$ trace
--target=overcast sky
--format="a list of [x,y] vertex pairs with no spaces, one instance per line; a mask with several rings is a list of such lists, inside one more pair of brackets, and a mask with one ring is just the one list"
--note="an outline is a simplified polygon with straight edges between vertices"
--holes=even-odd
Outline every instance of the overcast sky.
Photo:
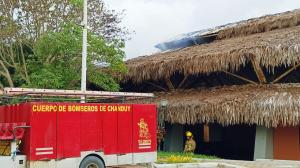
[[300,7],[300,0],[104,0],[109,8],[117,10],[117,11],[126,10],[122,25],[126,27],[131,31],[136,31],[131,36],[132,39],[126,43],[126,59],[157,52],[160,51],[153,46],[157,44],[172,38],[180,34],[208,28],[232,22],[234,22],[259,16],[292,10]]

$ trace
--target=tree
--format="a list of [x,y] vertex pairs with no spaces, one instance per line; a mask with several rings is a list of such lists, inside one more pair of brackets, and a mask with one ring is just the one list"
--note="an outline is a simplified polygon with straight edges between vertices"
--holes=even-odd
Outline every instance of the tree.
[[[79,87],[80,72],[81,64],[80,60],[81,56],[81,30],[80,25],[82,14],[82,4],[83,0],[45,0],[41,1],[31,0],[12,0],[8,1],[0,1],[0,54],[1,58],[0,63],[0,86],[18,86],[58,88],[70,89]],[[100,88],[107,90],[117,90],[119,87],[109,74],[99,70],[98,66],[105,64],[110,71],[124,71],[124,67],[123,63],[124,53],[122,49],[124,46],[124,41],[127,37],[128,33],[126,29],[119,26],[122,13],[117,13],[112,10],[108,10],[102,0],[89,0],[89,29],[88,68],[88,80],[90,86]]]
[[[32,80],[30,87],[59,88],[70,88],[72,89],[79,88],[80,81],[81,61],[82,35],[82,28],[74,24],[71,23],[64,26],[60,32],[49,32],[42,36],[37,42],[34,48],[34,52],[37,58],[37,61],[32,63],[33,67],[30,68],[32,72],[30,77]],[[110,75],[99,70],[99,66],[105,64],[110,70],[123,72],[125,71],[125,67],[123,63],[124,53],[122,49],[124,47],[124,43],[120,40],[114,40],[108,43],[104,39],[93,33],[89,32],[88,37],[88,44],[89,42],[88,51],[88,82],[99,89],[115,91],[119,90],[119,86]]]
[[0,43],[0,76],[2,80],[1,79],[0,87],[4,86],[8,86],[13,87],[14,85],[18,85],[21,83],[30,83],[30,82],[27,69],[26,59],[27,61],[32,53],[32,52],[29,44],[24,41],[23,42],[17,41],[16,41],[10,44],[2,43]]
[[[2,27],[6,27],[10,30],[4,31],[9,34],[9,38],[29,38],[35,40],[39,38],[45,31],[59,31],[64,23],[72,22],[80,25],[82,18],[82,8],[83,0],[40,0],[42,1],[34,0],[10,0],[8,1],[0,1],[0,16]],[[123,12],[117,13],[113,10],[108,10],[105,6],[103,0],[89,0],[89,10],[88,24],[92,32],[103,37],[107,40],[118,39],[125,39],[128,33],[126,29],[119,26]]]

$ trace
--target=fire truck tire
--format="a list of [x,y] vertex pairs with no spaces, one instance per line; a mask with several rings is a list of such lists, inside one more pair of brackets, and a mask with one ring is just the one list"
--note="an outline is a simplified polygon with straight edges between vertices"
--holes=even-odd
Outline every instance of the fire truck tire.
[[85,158],[81,163],[79,168],[105,168],[105,166],[102,160],[95,156],[89,156]]

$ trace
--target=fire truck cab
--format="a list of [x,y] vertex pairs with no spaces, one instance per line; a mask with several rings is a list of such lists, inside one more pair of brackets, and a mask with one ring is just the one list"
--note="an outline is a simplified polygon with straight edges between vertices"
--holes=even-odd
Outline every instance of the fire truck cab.
[[[148,163],[156,161],[156,106],[152,104],[135,104],[113,103],[80,103],[58,102],[27,102],[18,104],[0,106],[0,167],[7,168],[103,168],[106,166],[112,166],[143,163]],[[21,90],[10,88],[6,90],[6,94],[15,94],[21,92],[32,93],[36,94],[38,91],[30,92],[25,89]],[[141,94],[140,97],[149,97],[154,96],[151,94]],[[114,93],[106,92],[105,95],[111,97]],[[126,97],[132,97],[129,92]],[[93,94],[99,95],[100,93],[93,92]],[[77,92],[76,96],[82,95]],[[56,92],[56,96],[61,94]],[[101,96],[105,93],[101,91]]]

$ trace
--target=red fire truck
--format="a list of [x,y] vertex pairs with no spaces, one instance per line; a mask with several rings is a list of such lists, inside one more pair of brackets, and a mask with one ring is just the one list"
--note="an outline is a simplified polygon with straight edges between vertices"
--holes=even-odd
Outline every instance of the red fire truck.
[[[8,105],[0,106],[0,168],[101,168],[108,166],[154,162],[156,158],[156,106],[152,104],[93,103],[40,102],[28,102],[12,105]],[[153,94],[141,93],[100,92],[88,91],[84,92],[67,90],[24,89],[18,88],[5,88],[3,96],[23,95],[36,97],[37,95],[58,96],[84,96],[104,99],[111,98],[120,98],[124,99],[142,97],[153,97]]]

